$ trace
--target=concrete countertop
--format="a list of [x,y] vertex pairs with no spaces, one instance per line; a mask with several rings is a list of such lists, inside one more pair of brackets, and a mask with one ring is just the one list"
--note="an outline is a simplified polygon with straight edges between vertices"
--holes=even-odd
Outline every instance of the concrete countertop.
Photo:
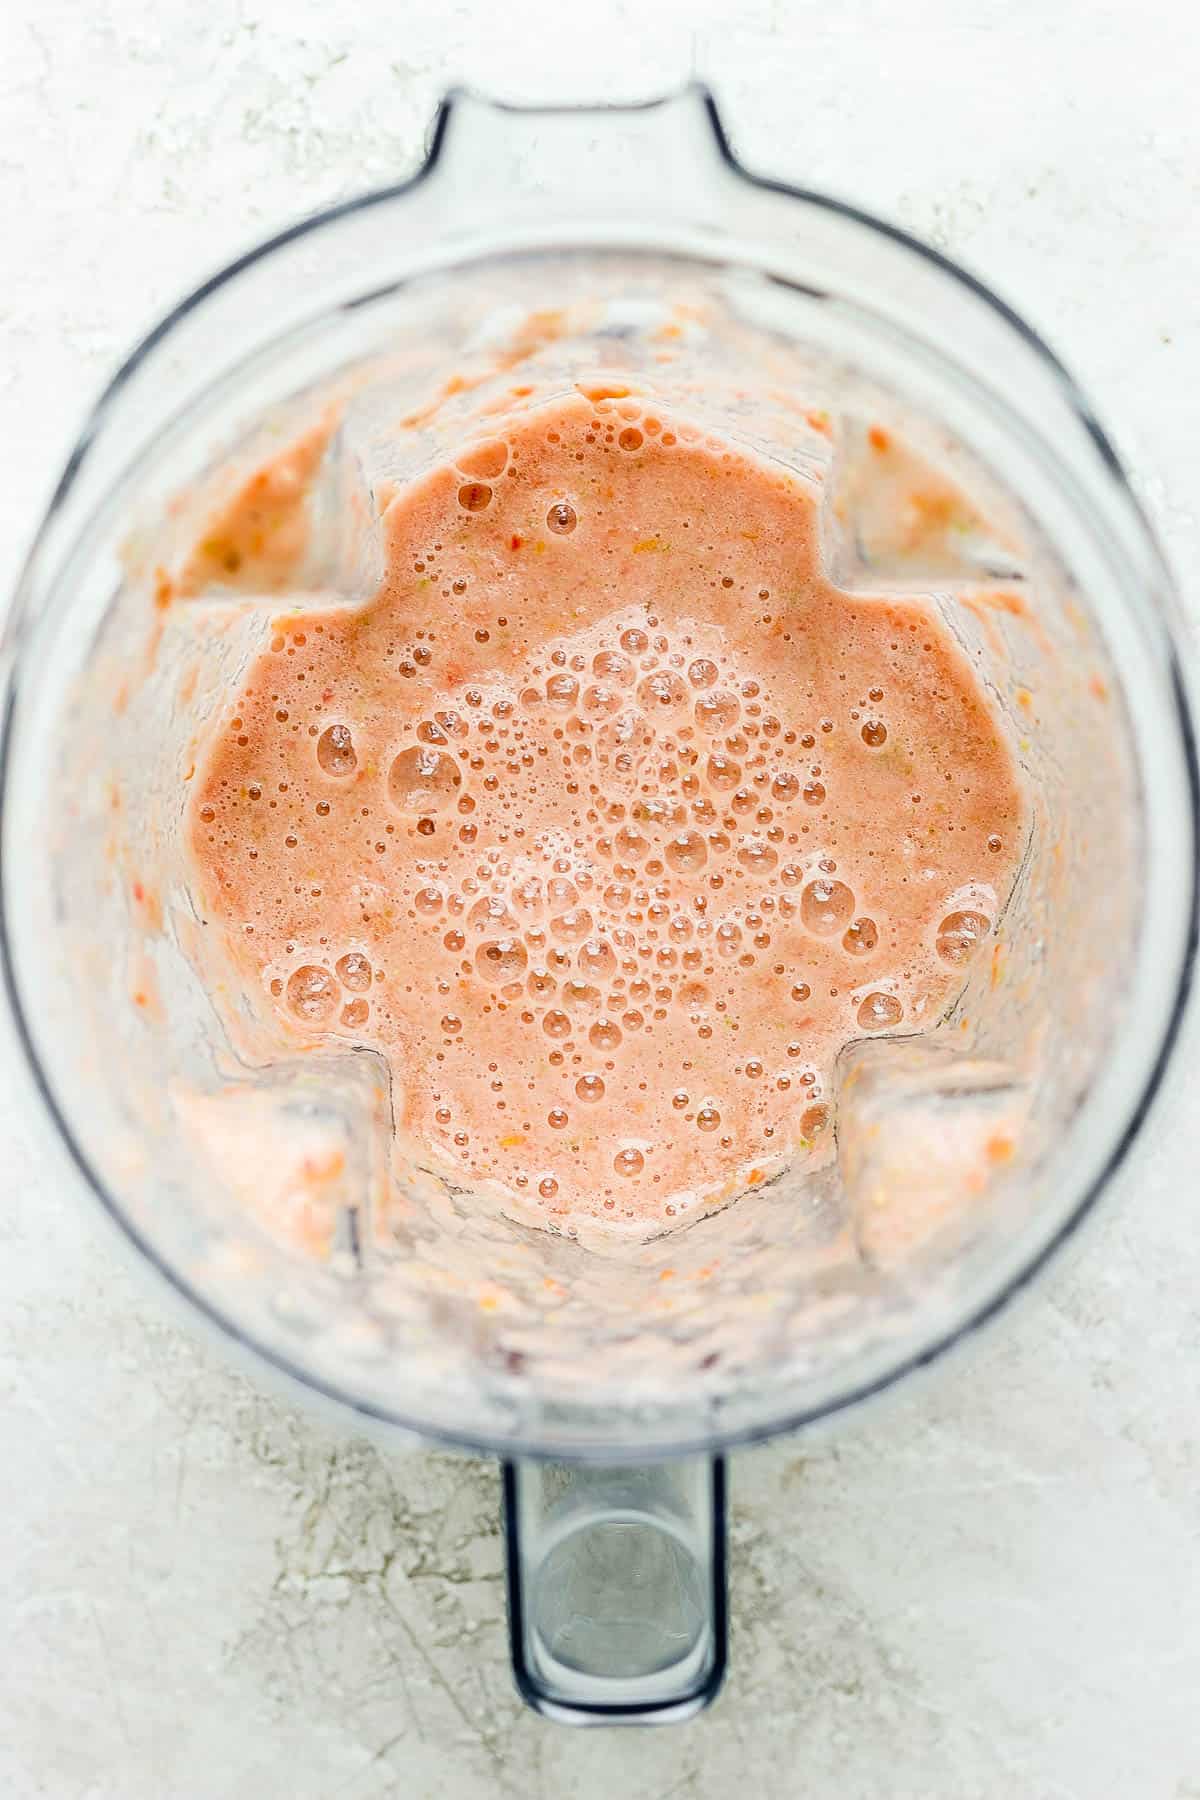
[[[0,1631],[0,1794],[16,1800],[383,1800],[383,1796],[686,1800],[731,1792],[877,1800],[1196,1800],[1200,1795],[1200,1241],[1196,1202],[1200,1120],[1193,1022],[1167,1095],[1097,1224],[1019,1307],[934,1374],[828,1432],[739,1456],[733,1465],[733,1675],[713,1713],[675,1732],[575,1734],[536,1721],[515,1700],[506,1665],[496,1469],[487,1463],[369,1446],[242,1379],[138,1278],[48,1151],[14,1080],[0,1068]],[[1056,0],[847,1],[807,16],[778,0],[561,6],[332,7],[309,0],[8,1],[0,25],[0,204],[6,228],[0,306],[0,590],[6,592],[84,410],[133,338],[186,289],[276,223],[414,166],[437,94],[456,77],[511,97],[641,97],[698,72],[715,84],[745,160],[880,209],[970,264],[1042,328],[1082,380],[1117,439],[1195,605],[1200,448],[1199,116],[1195,19],[1172,1]]]

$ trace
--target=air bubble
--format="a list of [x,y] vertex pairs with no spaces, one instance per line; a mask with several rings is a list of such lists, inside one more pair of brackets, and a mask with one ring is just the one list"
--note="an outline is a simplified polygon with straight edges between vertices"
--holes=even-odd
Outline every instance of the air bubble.
[[696,1125],[701,1131],[710,1132],[716,1130],[721,1122],[721,1116],[716,1107],[709,1103],[700,1108],[696,1116]]
[[742,775],[741,765],[722,752],[714,752],[709,756],[706,767],[706,774],[710,785],[719,791],[731,790],[737,787]]
[[580,945],[577,958],[578,966],[581,971],[599,980],[607,979],[616,971],[617,959],[610,945],[602,939],[590,938]]
[[682,679],[671,669],[658,669],[644,677],[637,689],[638,699],[644,709],[651,713],[672,712],[686,700],[687,691]]
[[857,1017],[860,1026],[868,1030],[886,1029],[899,1023],[903,1016],[903,1008],[896,996],[883,992],[873,992],[864,998],[858,1008]]
[[477,900],[471,908],[468,917],[468,924],[475,930],[503,931],[510,934],[516,929],[516,919],[501,896],[487,895]]
[[332,724],[319,736],[317,744],[317,759],[322,770],[328,775],[343,778],[353,773],[357,766],[357,755],[350,729],[342,724]]
[[582,710],[593,718],[609,717],[619,709],[622,703],[620,693],[613,687],[605,683],[597,683],[585,690],[582,699]]
[[632,656],[641,655],[647,650],[649,643],[648,634],[636,627],[629,627],[622,633],[619,641],[623,649]]
[[852,890],[842,882],[819,877],[806,884],[801,896],[800,905],[801,918],[805,927],[815,935],[828,936],[845,929],[853,916],[855,900]]
[[454,757],[429,746],[415,745],[399,753],[392,763],[388,780],[388,794],[393,805],[400,811],[425,814],[441,811],[454,796],[461,785],[462,777]]
[[575,703],[579,690],[578,680],[574,675],[566,671],[559,671],[547,678],[545,686],[547,702],[561,710],[569,710]]
[[564,1012],[558,1009],[552,1009],[544,1015],[542,1023],[543,1031],[550,1037],[554,1039],[562,1039],[567,1037],[571,1030],[571,1022],[569,1016]]
[[736,724],[740,716],[740,705],[736,697],[726,690],[716,689],[701,695],[696,701],[694,707],[694,717],[699,728],[710,736],[721,736],[730,732]]
[[662,828],[672,821],[681,822],[687,816],[683,808],[655,796],[649,796],[637,801],[633,808],[633,817],[639,823],[653,825]]
[[616,1173],[624,1177],[634,1177],[644,1169],[644,1154],[635,1147],[626,1147],[617,1152],[613,1161],[613,1166]]
[[475,967],[484,979],[497,984],[518,979],[524,975],[528,960],[527,951],[522,939],[507,936],[496,939],[487,940],[478,947],[475,956]]
[[319,1023],[328,1020],[335,1010],[339,998],[337,985],[328,970],[316,965],[305,965],[294,970],[287,983],[287,1001],[295,1015],[306,1022]]
[[939,957],[948,964],[957,965],[968,961],[991,930],[990,920],[984,915],[973,911],[956,911],[946,916],[939,925],[935,945]]
[[607,650],[596,653],[592,661],[592,672],[599,680],[621,686],[628,686],[633,681],[634,671],[630,658],[619,651]]
[[811,779],[805,783],[803,791],[803,798],[806,804],[813,806],[820,806],[826,800],[826,789],[823,783],[817,779]]
[[645,836],[631,826],[623,826],[616,835],[615,846],[624,861],[636,862],[644,858],[650,848],[649,843]]
[[460,486],[457,497],[461,507],[468,512],[475,513],[485,510],[490,504],[493,497],[493,490],[487,483],[471,481]]
[[546,517],[546,523],[549,530],[557,535],[567,535],[575,530],[577,522],[576,510],[567,502],[561,501],[549,507]]
[[855,920],[847,929],[842,939],[843,948],[851,955],[860,956],[868,954],[876,947],[878,940],[878,930],[874,921],[867,916]]
[[737,861],[745,869],[752,874],[758,875],[768,873],[776,867],[778,860],[777,853],[770,845],[754,842],[741,845],[737,852]]
[[[781,802],[787,802],[795,799],[800,790],[799,778],[790,772],[781,772],[775,776],[771,786],[771,793],[773,798]],[[820,797],[825,797],[823,788]],[[805,798],[809,798],[806,791]]]
[[550,930],[558,937],[568,942],[579,942],[589,935],[593,927],[593,915],[587,907],[574,907],[550,920]]
[[677,834],[668,840],[663,853],[666,861],[671,868],[680,873],[695,873],[704,867],[707,861],[707,848],[703,836],[698,832],[689,830]]
[[828,1109],[822,1105],[814,1105],[805,1109],[800,1119],[800,1130],[803,1137],[811,1143],[826,1128],[828,1121]]
[[861,735],[864,743],[873,748],[881,747],[886,741],[888,735],[887,729],[883,722],[875,719],[865,721],[861,729]]
[[369,959],[360,952],[350,952],[340,957],[335,966],[336,972],[344,988],[354,992],[368,992],[372,984],[373,972]]
[[367,1023],[370,1011],[369,1002],[362,998],[358,998],[347,1003],[342,1009],[340,1016],[340,1021],[343,1026],[351,1028],[360,1028]]
[[615,1050],[622,1042],[622,1033],[616,1022],[606,1017],[594,1022],[589,1029],[588,1040],[593,1048],[604,1050]]
[[711,688],[718,678],[719,672],[716,664],[707,658],[697,658],[688,667],[688,677],[691,685],[698,689]]
[[433,885],[429,885],[418,890],[414,898],[414,906],[417,912],[427,917],[435,915],[441,908],[443,904],[443,895],[440,889]]
[[590,1103],[598,1102],[605,1095],[605,1083],[602,1077],[597,1074],[586,1074],[577,1079],[575,1086],[576,1095],[583,1101]]

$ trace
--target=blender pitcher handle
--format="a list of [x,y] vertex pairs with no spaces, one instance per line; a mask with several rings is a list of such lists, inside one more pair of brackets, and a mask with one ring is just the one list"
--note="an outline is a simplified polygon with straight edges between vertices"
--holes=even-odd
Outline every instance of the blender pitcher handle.
[[518,1692],[534,1710],[560,1723],[664,1723],[685,1720],[710,1704],[721,1688],[727,1655],[725,1462],[722,1458],[701,1457],[662,1465],[598,1467],[536,1462],[505,1463],[503,1484],[511,1658]]
[[701,229],[714,225],[744,184],[730,152],[714,100],[705,87],[695,84],[643,104],[529,107],[498,102],[469,89],[451,89],[438,110],[414,197],[431,207],[441,233],[489,229],[500,214],[510,230],[551,228],[560,247],[568,247],[575,221],[588,216],[593,237],[597,220],[623,242],[632,222],[665,216],[684,218]]

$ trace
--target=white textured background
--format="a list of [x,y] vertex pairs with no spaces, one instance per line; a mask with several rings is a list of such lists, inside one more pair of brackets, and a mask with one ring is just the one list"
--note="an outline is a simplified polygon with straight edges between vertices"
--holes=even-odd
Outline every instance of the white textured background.
[[[1194,1028],[1173,1088],[1097,1229],[1016,1312],[939,1374],[824,1436],[740,1456],[734,1467],[733,1678],[712,1715],[671,1733],[572,1735],[521,1712],[506,1675],[495,1469],[442,1456],[377,1453],[237,1379],[128,1273],[107,1235],[31,1140],[26,1106],[0,1069],[0,1788],[5,1800],[476,1800],[708,1800],[740,1787],[773,1800],[1200,1800],[1200,1097]],[[1193,9],[1181,0],[841,0],[820,9],[790,0],[654,0],[596,5],[276,0],[4,0],[0,10],[0,584],[6,589],[81,415],[125,348],[183,290],[277,222],[412,167],[440,89],[461,77],[510,97],[638,98],[699,72],[718,85],[732,134],[746,160],[879,208],[970,263],[1040,325],[1082,378],[1127,456],[1195,604],[1200,368],[1200,58]]]

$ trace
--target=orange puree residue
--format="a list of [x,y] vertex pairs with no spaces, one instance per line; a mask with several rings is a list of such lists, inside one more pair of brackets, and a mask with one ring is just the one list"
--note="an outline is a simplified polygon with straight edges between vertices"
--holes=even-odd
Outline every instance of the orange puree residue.
[[[365,607],[285,616],[218,725],[187,796],[187,828],[203,915],[234,947],[242,976],[276,1015],[281,1038],[376,1046],[391,1062],[403,1129],[466,1187],[489,1179],[549,1217],[663,1224],[828,1142],[834,1060],[852,1038],[929,1028],[956,994],[1008,891],[1023,830],[1023,804],[1009,747],[965,656],[925,601],[844,595],[821,573],[815,498],[793,475],[674,422],[632,422],[629,403],[577,395],[509,422],[399,492],[386,515],[387,577]],[[229,544],[267,555],[234,506],[214,526],[211,554]]]

